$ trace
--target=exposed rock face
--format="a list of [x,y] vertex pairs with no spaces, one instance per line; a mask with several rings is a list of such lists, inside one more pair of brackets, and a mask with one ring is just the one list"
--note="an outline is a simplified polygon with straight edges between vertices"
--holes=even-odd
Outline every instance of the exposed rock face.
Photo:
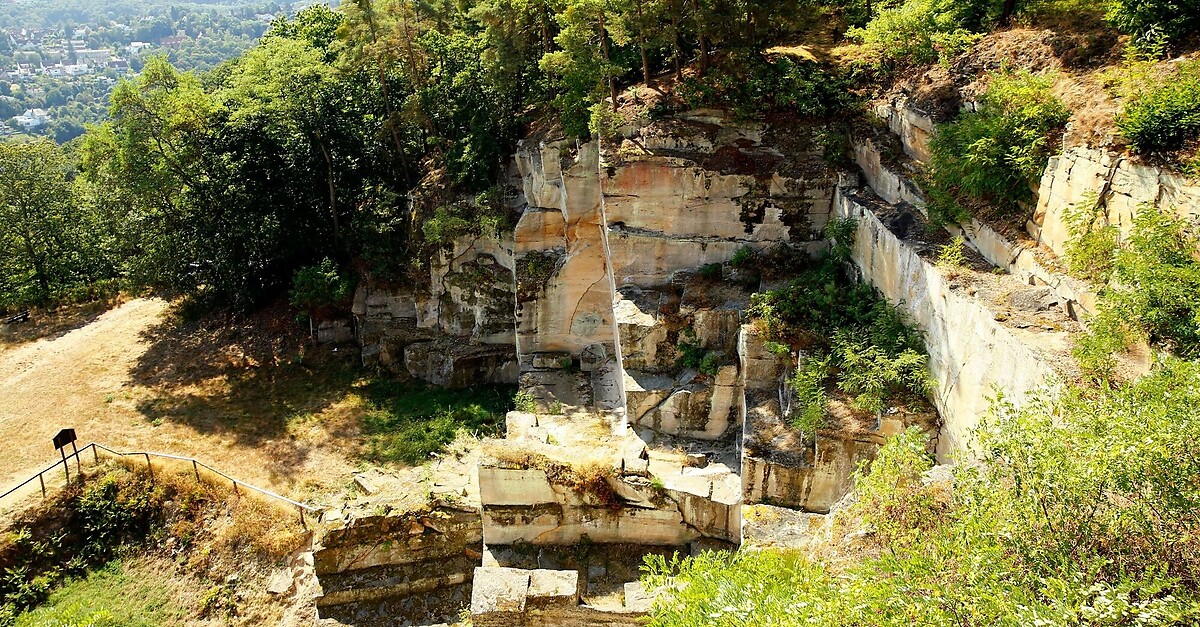
[[393,624],[397,620],[419,621],[442,620],[453,615],[469,599],[471,579],[482,552],[482,526],[477,509],[442,506],[429,511],[401,515],[375,516],[357,519],[337,528],[326,530],[314,552],[314,569],[323,591],[315,601],[322,618],[344,619],[354,624]]
[[936,384],[932,399],[944,422],[937,453],[945,459],[951,452],[970,449],[970,433],[986,413],[996,389],[1003,390],[1007,398],[1020,402],[1027,392],[1054,385],[1059,377],[1051,364],[1061,361],[1069,345],[1066,331],[1039,329],[1017,329],[1004,325],[984,302],[959,289],[930,262],[919,255],[915,245],[895,236],[876,215],[881,200],[849,190],[839,190],[836,201],[837,214],[857,219],[857,231],[852,256],[865,281],[874,286],[924,331],[930,370]]
[[515,364],[513,246],[510,236],[459,237],[444,251],[430,269],[430,285],[422,287],[385,286],[371,280],[364,281],[357,290],[353,308],[365,362],[376,362],[385,367],[441,386],[458,387],[481,382],[516,383],[518,371]]
[[1062,155],[1051,158],[1042,177],[1037,207],[1027,226],[1031,235],[1058,255],[1063,255],[1069,235],[1064,219],[1064,211],[1074,204],[1088,201],[1119,230],[1122,238],[1129,236],[1138,208],[1144,204],[1194,220],[1194,208],[1200,205],[1200,187],[1181,175],[1143,164],[1136,163],[1129,159],[1103,150],[1076,147],[1065,150]]

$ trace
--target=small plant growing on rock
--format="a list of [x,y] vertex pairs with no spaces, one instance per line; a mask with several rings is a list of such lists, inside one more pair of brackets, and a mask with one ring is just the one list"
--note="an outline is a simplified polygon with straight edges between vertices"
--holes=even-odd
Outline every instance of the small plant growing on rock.
[[718,263],[711,263],[700,266],[697,271],[700,276],[706,280],[715,281],[722,279],[722,266]]
[[966,265],[965,246],[965,239],[961,236],[955,236],[950,242],[942,247],[939,252],[936,261],[936,266],[945,273],[951,277],[958,276]]
[[795,403],[788,415],[789,424],[798,431],[808,436],[813,435],[826,416],[828,397],[826,390],[826,383],[829,365],[828,358],[821,359],[810,357],[802,360],[789,382],[792,391],[795,396]]
[[515,410],[520,412],[529,413],[535,413],[537,410],[537,404],[536,399],[532,394],[527,391],[521,390],[516,393],[513,400]]

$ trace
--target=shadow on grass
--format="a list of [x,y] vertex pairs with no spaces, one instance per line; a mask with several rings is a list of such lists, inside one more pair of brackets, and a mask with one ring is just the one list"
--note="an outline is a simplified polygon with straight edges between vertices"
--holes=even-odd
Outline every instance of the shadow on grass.
[[418,465],[452,442],[461,429],[479,436],[495,435],[503,429],[505,414],[512,409],[516,386],[491,386],[454,390],[443,389],[426,385],[376,379],[364,386],[361,392],[369,407],[362,419],[362,430],[365,437],[365,459],[378,464],[394,463]]
[[[284,303],[244,317],[220,316],[184,323],[175,316],[145,332],[151,344],[131,371],[132,381],[150,391],[135,407],[148,421],[181,423],[202,434],[218,434],[260,451],[270,461],[266,468],[277,478],[294,479],[316,447],[331,449],[348,462],[417,465],[454,440],[458,430],[490,435],[500,429],[516,388],[490,387],[467,390],[446,390],[412,382],[399,381],[362,369],[357,346],[312,346],[307,326],[296,322]],[[295,425],[315,420],[312,426],[326,433],[325,439],[296,438]]]

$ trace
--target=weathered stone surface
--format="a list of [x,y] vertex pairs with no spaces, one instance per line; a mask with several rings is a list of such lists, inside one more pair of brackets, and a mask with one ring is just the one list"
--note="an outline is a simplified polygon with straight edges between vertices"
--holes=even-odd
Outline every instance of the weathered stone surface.
[[539,469],[510,469],[482,466],[479,469],[479,479],[481,502],[493,505],[535,505],[559,502],[559,497],[551,487],[545,472]]
[[1134,218],[1140,206],[1145,203],[1158,207],[1160,211],[1173,212],[1187,219],[1196,219],[1189,214],[1200,202],[1200,186],[1181,175],[1148,165],[1137,163],[1124,156],[1097,149],[1073,147],[1050,159],[1040,183],[1037,207],[1027,227],[1035,239],[1061,256],[1070,237],[1063,215],[1072,205],[1089,201],[1107,218],[1108,223],[1117,227],[1122,238],[1127,237],[1132,230]]
[[516,383],[518,376],[515,349],[512,345],[465,345],[458,340],[444,339],[432,341],[413,343],[404,349],[404,364],[411,376],[442,387],[460,388],[487,383]]
[[930,370],[934,380],[933,401],[945,423],[938,445],[939,456],[946,457],[952,451],[970,449],[970,433],[988,409],[989,399],[997,388],[1004,390],[1007,398],[1020,402],[1028,391],[1055,384],[1057,376],[1049,358],[1038,347],[1039,343],[1054,344],[1062,333],[1050,331],[1018,337],[1013,330],[996,321],[994,314],[979,301],[960,291],[955,291],[933,264],[921,258],[912,246],[899,239],[879,221],[871,209],[870,199],[840,189],[835,203],[838,216],[857,218],[857,230],[852,257],[866,281],[878,288],[889,302],[896,303],[907,316],[925,332]]

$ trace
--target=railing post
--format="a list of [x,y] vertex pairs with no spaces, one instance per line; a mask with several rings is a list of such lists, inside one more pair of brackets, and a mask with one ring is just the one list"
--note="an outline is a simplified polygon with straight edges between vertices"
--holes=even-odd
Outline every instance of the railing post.
[[302,506],[298,506],[300,517],[300,523],[303,529],[307,530],[307,527],[305,517],[305,511]]
[[44,500],[47,496],[47,492],[44,480],[44,473],[39,473],[38,477],[41,485],[41,491]]
[[232,481],[233,489],[235,493],[236,496],[240,498],[240,493],[238,489],[237,481],[235,480],[230,480]]
[[147,464],[148,472],[152,483],[154,480],[154,475],[152,467],[149,453],[144,453]]
[[98,452],[98,448],[94,442],[89,446],[91,446],[93,452],[94,458],[94,464],[98,465],[99,461]]
[[67,461],[65,453],[65,449],[59,448],[60,452],[62,456],[62,463],[64,467],[64,471],[66,476],[66,482],[69,487],[70,482],[69,469],[69,465]]
[[193,468],[197,482],[200,483],[200,476],[198,471],[198,467],[197,463],[195,459],[192,459],[192,462]]

